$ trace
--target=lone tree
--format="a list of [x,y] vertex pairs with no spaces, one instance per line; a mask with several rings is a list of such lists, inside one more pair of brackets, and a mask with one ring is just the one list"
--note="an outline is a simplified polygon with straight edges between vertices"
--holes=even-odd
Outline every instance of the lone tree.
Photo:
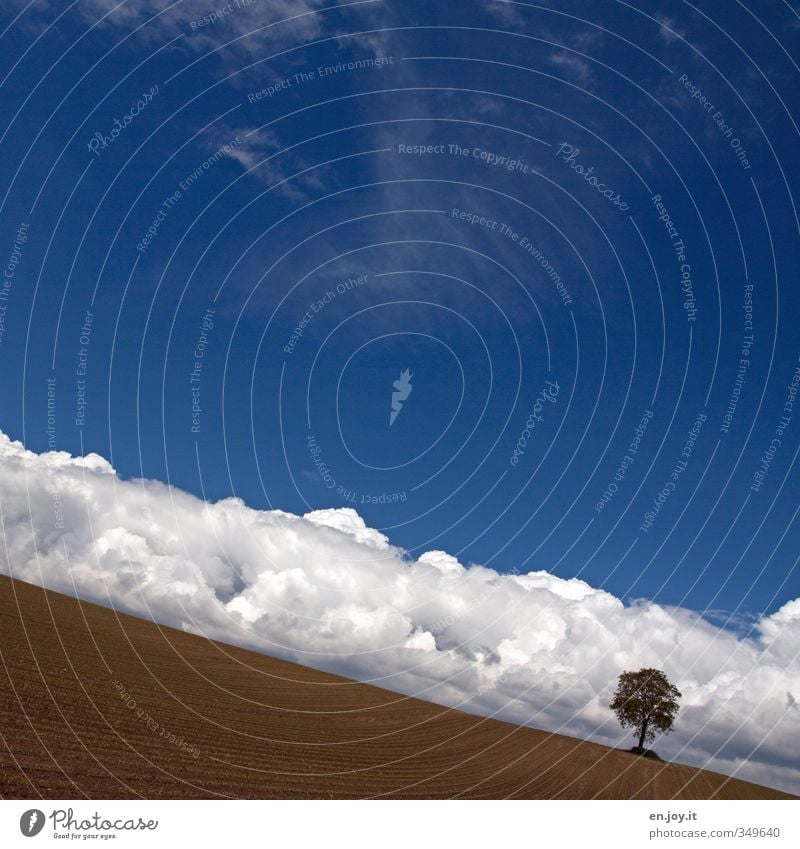
[[668,733],[673,729],[674,722],[679,710],[678,699],[682,696],[677,688],[670,683],[663,671],[652,668],[644,668],[637,671],[625,671],[619,677],[617,689],[610,706],[623,728],[633,728],[638,737],[638,745],[634,750],[641,755],[644,751],[644,743],[654,740],[657,732]]

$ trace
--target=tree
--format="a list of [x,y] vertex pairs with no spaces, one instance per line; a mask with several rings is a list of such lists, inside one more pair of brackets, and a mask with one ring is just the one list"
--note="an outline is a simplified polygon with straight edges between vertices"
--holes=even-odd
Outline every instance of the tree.
[[678,699],[682,696],[677,688],[670,683],[663,671],[652,668],[644,668],[637,671],[625,671],[619,677],[617,690],[609,707],[616,713],[618,720],[623,728],[633,728],[638,737],[638,745],[635,750],[641,755],[644,751],[644,744],[655,739],[656,732],[669,733],[673,728],[674,722],[679,710]]

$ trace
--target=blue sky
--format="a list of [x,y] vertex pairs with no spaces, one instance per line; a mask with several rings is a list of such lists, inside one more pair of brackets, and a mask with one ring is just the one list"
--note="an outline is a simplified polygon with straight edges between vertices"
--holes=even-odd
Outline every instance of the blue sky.
[[[1,251],[13,263],[0,344],[3,431],[35,451],[97,452],[126,477],[158,478],[213,501],[233,494],[253,507],[294,512],[349,505],[411,555],[436,548],[501,571],[542,569],[629,597],[682,605],[738,626],[800,594],[796,565],[800,410],[789,403],[798,360],[797,76],[799,18],[787,2],[706,4],[702,12],[683,2],[435,3],[402,2],[217,4],[86,1],[4,5]],[[408,368],[412,387],[390,427],[393,385]],[[48,386],[54,386],[51,429],[48,433]]]

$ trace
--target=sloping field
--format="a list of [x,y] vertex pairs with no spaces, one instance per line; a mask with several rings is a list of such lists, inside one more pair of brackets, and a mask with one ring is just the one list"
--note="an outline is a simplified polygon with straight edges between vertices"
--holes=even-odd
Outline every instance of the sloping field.
[[123,798],[240,797],[323,798],[346,797],[591,798],[789,798],[777,791],[687,766],[654,762],[592,743],[477,717],[170,629],[0,576],[0,795],[4,798]]

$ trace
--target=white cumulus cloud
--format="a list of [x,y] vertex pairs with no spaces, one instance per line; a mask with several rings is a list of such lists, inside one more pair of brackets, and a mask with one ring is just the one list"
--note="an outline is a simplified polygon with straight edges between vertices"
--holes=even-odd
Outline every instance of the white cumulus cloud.
[[684,695],[675,733],[656,743],[659,754],[799,792],[800,772],[793,757],[800,732],[800,600],[788,601],[780,610],[757,621],[747,638],[717,627],[690,610],[641,601],[631,605],[578,579],[564,580],[546,572],[502,574],[480,565],[464,565],[447,552],[431,551],[414,560],[350,509],[316,510],[301,517],[277,510],[259,512],[233,497],[210,504],[167,484],[148,480],[124,480],[97,454],[78,459],[62,452],[35,454],[0,432],[0,515],[3,540],[0,571],[21,579],[191,631],[475,712],[615,745],[632,745],[607,707],[619,672],[644,666],[662,667]]

